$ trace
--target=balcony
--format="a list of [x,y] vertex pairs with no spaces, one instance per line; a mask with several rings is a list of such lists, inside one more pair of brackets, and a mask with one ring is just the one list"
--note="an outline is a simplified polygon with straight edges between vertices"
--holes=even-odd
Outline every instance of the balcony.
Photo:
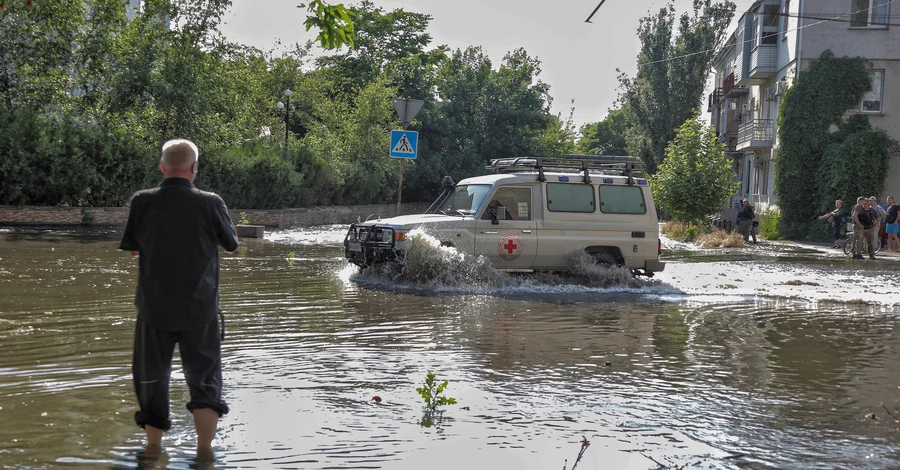
[[777,26],[766,26],[761,28],[760,36],[755,39],[750,55],[749,72],[746,81],[749,84],[760,84],[776,74],[778,69],[777,65],[778,53],[778,39],[779,31]]
[[723,97],[730,97],[737,96],[745,94],[749,92],[749,87],[743,85],[739,86],[735,86],[735,75],[736,74],[732,73],[726,77],[723,83]]
[[774,131],[774,120],[770,119],[756,119],[747,121],[739,125],[737,139],[736,150],[771,149],[773,145]]
[[718,136],[718,141],[725,144],[726,155],[730,156],[731,154],[738,153],[737,148],[738,132],[728,132]]
[[717,88],[709,95],[708,102],[708,107],[707,112],[712,112],[721,105],[723,96],[723,88]]

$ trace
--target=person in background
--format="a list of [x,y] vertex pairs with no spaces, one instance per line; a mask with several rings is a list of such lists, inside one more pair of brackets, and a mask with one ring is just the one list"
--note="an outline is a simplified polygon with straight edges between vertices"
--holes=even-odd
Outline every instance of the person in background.
[[885,228],[888,240],[887,241],[888,251],[893,252],[900,251],[900,229],[900,221],[898,221],[898,216],[900,212],[900,205],[897,205],[893,197],[889,196],[887,199],[887,214],[885,220]]
[[852,216],[855,226],[854,234],[855,238],[853,259],[863,259],[862,251],[867,250],[870,260],[874,260],[874,248],[876,241],[876,232],[877,214],[868,206],[870,201],[861,196],[857,199],[857,206],[853,208]]
[[841,232],[845,219],[846,213],[841,200],[836,200],[834,210],[818,217],[821,220],[826,219],[830,219],[833,227],[834,239],[834,244],[831,248],[841,248]]
[[879,245],[883,248],[887,246],[887,240],[884,223],[886,215],[886,206],[879,205],[876,196],[871,196],[869,199],[869,206],[879,217],[878,225],[876,227],[876,235],[879,239],[881,244]]
[[[748,199],[744,198],[742,201],[742,207],[738,213],[739,221],[739,231],[743,238],[744,242],[748,242],[750,237],[752,226],[755,217],[753,205],[751,206]],[[756,243],[755,234],[754,235],[754,244]]]
[[218,306],[219,288],[219,246],[230,252],[238,248],[236,229],[229,216],[224,202],[218,195],[194,188],[193,181],[198,169],[199,150],[191,141],[178,139],[163,144],[160,168],[165,178],[158,187],[136,192],[131,199],[127,223],[119,247],[140,257],[136,298],[137,313],[132,368],[134,387],[139,405],[134,421],[147,432],[147,455],[160,454],[162,437],[171,425],[169,414],[169,383],[174,347],[178,343],[182,367],[190,394],[187,409],[192,413],[197,435],[197,457],[207,461],[213,458],[211,444],[220,416],[230,411],[222,396],[221,345],[223,334]]
[[732,207],[733,211],[735,212],[735,216],[733,225],[732,230],[738,230],[739,228],[739,224],[740,220],[739,216],[739,212],[742,206],[742,202],[739,200],[734,203]]

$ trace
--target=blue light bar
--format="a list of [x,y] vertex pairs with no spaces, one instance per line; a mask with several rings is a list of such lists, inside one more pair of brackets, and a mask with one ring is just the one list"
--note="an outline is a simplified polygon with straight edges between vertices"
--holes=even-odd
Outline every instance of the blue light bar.
[[613,179],[611,178],[603,178],[603,183],[607,184],[611,184],[613,183]]
[[637,179],[637,184],[642,185],[647,185],[647,180],[645,179]]
[[569,181],[569,177],[567,176],[559,176],[559,181],[562,182],[567,182]]

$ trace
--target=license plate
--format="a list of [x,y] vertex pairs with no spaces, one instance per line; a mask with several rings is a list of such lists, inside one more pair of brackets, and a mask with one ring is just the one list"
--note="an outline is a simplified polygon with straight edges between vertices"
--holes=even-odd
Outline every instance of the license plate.
[[351,241],[352,242],[348,242],[348,250],[354,252],[361,252],[362,250],[362,244],[361,242],[357,242]]

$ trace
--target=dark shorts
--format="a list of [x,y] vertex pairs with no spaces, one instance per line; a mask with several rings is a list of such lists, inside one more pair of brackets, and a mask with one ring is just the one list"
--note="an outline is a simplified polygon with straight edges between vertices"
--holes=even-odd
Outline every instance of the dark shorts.
[[132,370],[134,385],[140,408],[135,415],[135,422],[142,427],[147,425],[167,431],[171,426],[169,415],[169,384],[174,347],[178,344],[185,379],[189,388],[191,400],[186,406],[189,411],[204,408],[213,409],[221,415],[228,413],[228,407],[222,398],[222,381],[220,352],[221,342],[218,318],[201,328],[187,331],[170,331],[160,330],[147,325],[139,318],[136,323]]

